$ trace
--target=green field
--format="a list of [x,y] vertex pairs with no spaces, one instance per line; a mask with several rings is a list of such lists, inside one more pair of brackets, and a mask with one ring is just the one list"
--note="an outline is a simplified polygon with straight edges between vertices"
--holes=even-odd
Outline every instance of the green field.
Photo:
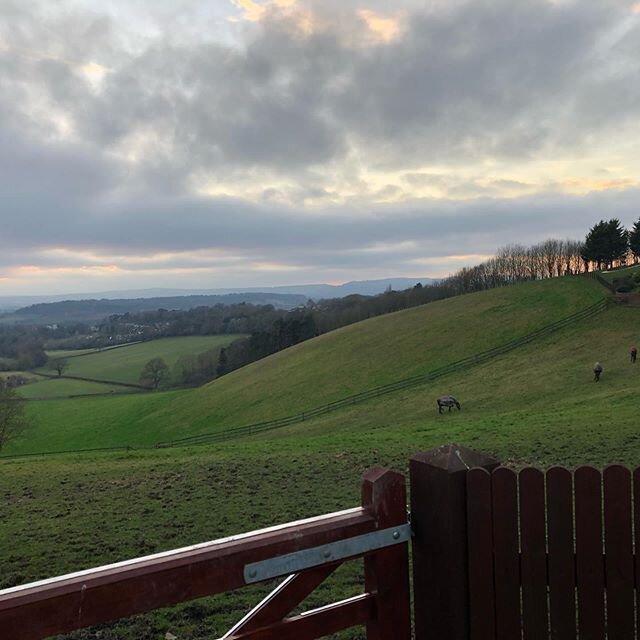
[[27,399],[60,398],[68,398],[69,396],[98,394],[125,393],[132,393],[135,389],[113,385],[64,378],[44,379],[37,376],[31,383],[17,388],[17,393],[21,396]]
[[158,357],[163,358],[171,370],[181,356],[202,353],[209,350],[219,348],[226,345],[242,336],[236,335],[213,335],[211,336],[196,336],[169,338],[164,338],[117,348],[112,348],[99,351],[90,350],[87,354],[72,358],[68,358],[68,365],[64,372],[64,376],[74,376],[90,378],[106,381],[121,382],[133,384],[139,383],[140,374],[144,366],[151,358]]
[[[359,477],[369,465],[384,464],[405,472],[409,455],[453,440],[514,465],[640,463],[639,402],[640,366],[628,363],[629,344],[640,342],[640,310],[615,305],[603,313],[482,364],[423,385],[252,438],[199,447],[0,461],[0,490],[7,515],[0,522],[0,536],[15,542],[0,562],[3,586],[206,540],[322,512],[355,506],[359,499]],[[260,361],[197,390],[28,404],[35,426],[28,439],[12,448],[13,452],[120,444],[146,445],[158,440],[296,412],[364,388],[431,369],[517,337],[593,303],[609,293],[591,278],[567,278],[469,295],[370,320],[325,335]],[[102,640],[160,638],[168,631],[182,639],[197,640],[219,636],[265,593],[263,587],[203,600],[101,628]],[[359,591],[360,573],[348,567],[309,601],[318,604]],[[450,392],[462,402],[462,411],[437,415],[435,398]],[[601,383],[594,384],[590,368],[597,359],[605,366]],[[359,630],[340,634],[340,638],[362,638]],[[71,636],[84,639],[94,637],[87,632]]]
[[7,378],[13,375],[18,375],[23,377],[29,381],[29,382],[38,380],[42,379],[40,377],[28,371],[22,371],[17,370],[13,371],[0,371],[0,378]]

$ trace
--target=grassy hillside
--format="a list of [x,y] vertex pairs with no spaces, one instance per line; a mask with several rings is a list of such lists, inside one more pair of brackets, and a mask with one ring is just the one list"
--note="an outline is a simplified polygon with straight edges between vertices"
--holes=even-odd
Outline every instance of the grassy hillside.
[[505,343],[564,317],[601,299],[607,293],[596,281],[583,278],[566,278],[519,285],[462,296],[375,318],[340,329],[256,362],[195,391],[191,396],[178,399],[171,405],[171,411],[181,416],[186,429],[196,432],[239,425],[296,413],[372,387],[426,372],[459,359]]
[[[57,440],[56,449],[123,445],[149,446],[159,441],[287,415],[325,403],[373,386],[426,371],[482,350],[499,345],[588,306],[605,295],[606,290],[593,280],[584,278],[565,279],[532,283],[463,296],[376,318],[335,331],[281,352],[228,375],[200,389],[185,392],[138,397],[97,398],[29,404],[29,413],[35,427],[30,437],[10,448],[14,452],[43,451]],[[113,360],[141,347],[152,347],[153,342],[104,353],[74,358],[73,363],[105,357]]]
[[131,383],[138,383],[141,372],[144,366],[151,358],[160,357],[172,368],[181,356],[195,354],[222,347],[242,336],[234,335],[214,335],[166,338],[135,344],[125,347],[100,351],[92,351],[87,354],[68,359],[68,366],[63,375],[93,378],[108,381]]

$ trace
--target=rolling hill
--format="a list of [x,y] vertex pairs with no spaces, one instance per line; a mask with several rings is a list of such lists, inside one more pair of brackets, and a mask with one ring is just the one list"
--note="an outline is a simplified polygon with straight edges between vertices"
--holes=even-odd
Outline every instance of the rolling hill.
[[[16,452],[39,451],[57,441],[56,449],[123,445],[151,446],[160,441],[225,429],[291,414],[334,401],[352,393],[428,371],[464,357],[505,343],[573,313],[605,297],[608,292],[593,279],[576,277],[530,283],[462,296],[375,318],[334,331],[254,363],[196,390],[141,397],[94,398],[30,404],[29,408],[35,427],[30,438],[8,449]],[[106,357],[123,373],[127,368],[119,356],[144,345],[136,345],[120,350],[75,358],[71,367],[86,366],[93,358]],[[426,404],[424,394],[440,393],[434,389],[418,388],[409,392],[419,410]],[[370,405],[363,405],[356,410],[366,415]],[[393,404],[393,396],[381,400]],[[333,414],[338,421],[343,413]]]

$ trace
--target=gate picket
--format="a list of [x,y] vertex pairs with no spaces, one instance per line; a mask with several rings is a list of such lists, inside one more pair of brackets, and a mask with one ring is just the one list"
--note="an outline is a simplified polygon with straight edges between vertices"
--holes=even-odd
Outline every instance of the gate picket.
[[494,566],[496,586],[496,640],[516,640],[521,638],[520,580],[519,559],[517,489],[517,480],[514,471],[504,467],[500,467],[492,473],[493,534],[494,538]]
[[519,473],[521,555],[523,622],[524,640],[548,640],[548,622],[545,509],[544,474],[536,468],[525,468]]
[[[640,594],[640,466],[633,471],[633,491],[634,521],[634,538],[635,560],[635,585],[636,592]],[[640,632],[640,606],[636,606],[636,627]],[[638,599],[638,605],[640,605],[640,596]]]
[[575,473],[576,558],[578,598],[578,623],[581,640],[603,640],[605,636],[604,591],[604,580],[602,526],[602,508],[601,473],[594,468],[585,466],[577,469]]
[[634,636],[634,603],[631,492],[631,472],[621,465],[611,465],[604,469],[603,476],[604,494],[605,560],[607,595],[607,633],[609,640],[626,640]]
[[467,517],[469,557],[470,640],[495,640],[495,606],[494,583],[491,475],[486,469],[474,468],[469,471],[467,478]]
[[576,612],[573,513],[573,485],[571,472],[562,467],[553,467],[547,471],[546,482],[549,556],[548,560],[549,582],[549,600],[551,631],[551,640],[576,640]]

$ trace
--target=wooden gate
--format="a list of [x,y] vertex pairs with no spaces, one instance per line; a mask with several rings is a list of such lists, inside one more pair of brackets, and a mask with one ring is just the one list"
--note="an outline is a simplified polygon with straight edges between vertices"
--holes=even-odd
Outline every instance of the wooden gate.
[[492,472],[474,469],[468,473],[469,567],[471,638],[479,640],[516,638],[566,640],[579,638],[590,639],[634,639],[636,618],[635,598],[636,578],[633,533],[635,520],[636,548],[640,540],[638,527],[640,512],[640,476],[621,466],[608,466],[602,473],[591,467],[580,467],[573,473],[561,467],[550,468],[546,473],[530,467],[517,473],[503,467]]
[[601,471],[587,465],[572,471],[557,466],[545,472],[529,467],[518,472],[498,465],[496,461],[459,447],[446,447],[412,458],[412,517],[414,524],[414,583],[416,607],[416,637],[421,640],[434,637],[450,640],[634,640],[640,628],[640,607],[636,606],[640,568],[640,471],[613,464]]
[[[321,637],[355,625],[365,625],[367,640],[409,640],[411,632],[408,556],[408,540],[413,529],[412,548],[415,640],[634,640],[640,629],[640,599],[636,605],[640,584],[640,473],[615,464],[601,471],[587,466],[571,472],[564,468],[514,470],[500,466],[497,461],[455,445],[447,445],[411,458],[411,528],[407,521],[405,485],[402,475],[379,468],[371,469],[363,478],[361,507],[229,538],[0,591],[0,639],[34,640],[280,576],[288,576],[278,588],[223,637],[227,640],[303,640]],[[364,557],[364,594],[299,615],[289,615],[342,561]]]
[[[0,640],[35,640],[170,605],[287,575],[280,586],[224,636],[224,640],[308,640],[332,634],[353,626],[365,626],[368,640],[411,640],[408,551],[410,527],[407,521],[405,481],[403,475],[381,468],[372,468],[362,479],[362,506],[347,510],[128,561],[0,591]],[[343,562],[360,557],[364,558],[365,594],[297,615],[289,614]]]

